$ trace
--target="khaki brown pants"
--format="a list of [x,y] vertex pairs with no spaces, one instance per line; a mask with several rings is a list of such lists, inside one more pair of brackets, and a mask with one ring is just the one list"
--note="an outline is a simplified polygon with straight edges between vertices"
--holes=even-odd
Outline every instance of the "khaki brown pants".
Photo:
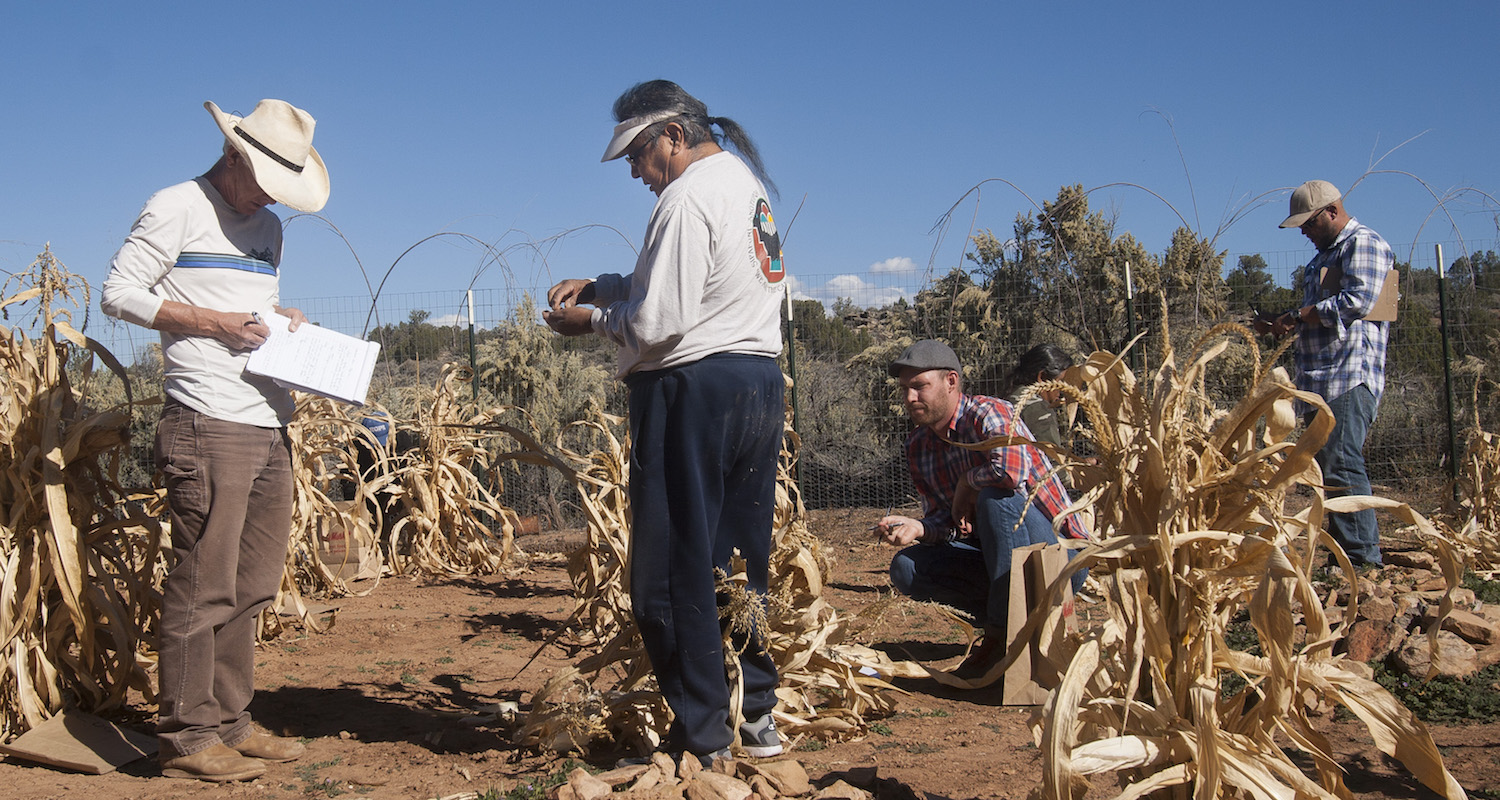
[[259,427],[213,419],[169,399],[158,425],[155,452],[157,467],[164,472],[171,523],[172,566],[164,582],[159,640],[159,741],[164,758],[195,753],[221,742],[232,747],[252,734],[247,707],[253,695],[254,640],[257,614],[273,600],[283,572],[292,512],[292,482],[289,447],[284,429]]

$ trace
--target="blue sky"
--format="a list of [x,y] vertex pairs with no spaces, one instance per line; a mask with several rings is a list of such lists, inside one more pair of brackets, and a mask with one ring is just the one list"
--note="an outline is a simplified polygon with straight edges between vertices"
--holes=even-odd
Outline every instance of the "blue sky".
[[[1338,4],[813,2],[797,3],[96,3],[10,3],[0,22],[0,271],[22,271],[46,242],[70,269],[97,283],[145,199],[155,190],[202,173],[217,156],[220,137],[202,102],[247,114],[261,97],[285,98],[318,117],[316,143],[333,176],[327,223],[299,218],[288,228],[283,297],[369,296],[350,247],[375,281],[404,251],[433,234],[454,233],[423,243],[395,266],[384,292],[546,286],[556,279],[627,271],[654,199],[621,162],[600,164],[614,97],[640,79],[671,78],[752,133],[781,192],[776,211],[797,288],[809,296],[880,298],[879,286],[911,285],[912,273],[958,265],[970,226],[1005,233],[1028,199],[999,181],[961,203],[945,238],[930,233],[937,219],[982,180],[1005,179],[1040,203],[1066,184],[1136,183],[1165,198],[1206,236],[1253,197],[1318,176],[1347,189],[1373,165],[1416,175],[1440,193],[1467,187],[1500,195],[1500,161],[1496,155],[1499,4],[1479,2]],[[1375,174],[1348,193],[1348,208],[1395,244],[1399,258],[1431,259],[1432,242],[1471,241],[1494,247],[1497,207],[1473,192],[1449,204],[1456,230],[1421,183],[1405,175]],[[1230,254],[1261,252],[1304,261],[1311,248],[1297,232],[1276,229],[1287,203],[1283,192],[1247,213],[1216,240]],[[1122,187],[1095,192],[1090,202],[1159,254],[1179,221],[1165,204],[1142,190]],[[504,252],[494,264],[474,239]]]

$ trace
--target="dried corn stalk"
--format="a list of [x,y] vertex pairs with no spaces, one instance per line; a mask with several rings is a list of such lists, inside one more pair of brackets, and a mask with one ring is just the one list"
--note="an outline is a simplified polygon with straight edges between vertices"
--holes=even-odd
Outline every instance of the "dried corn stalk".
[[1458,484],[1461,495],[1462,526],[1455,536],[1469,558],[1471,569],[1489,571],[1500,569],[1500,437],[1482,429],[1478,413],[1478,391],[1480,382],[1476,381],[1474,402],[1475,416],[1463,458]]
[[[446,365],[426,415],[401,427],[415,433],[416,447],[404,452],[390,452],[360,421],[367,411],[327,399],[298,393],[297,413],[288,429],[293,448],[294,496],[293,531],[280,593],[272,609],[290,610],[314,631],[325,627],[304,602],[304,595],[335,596],[369,594],[379,582],[351,583],[351,579],[369,571],[376,579],[387,570],[402,575],[456,576],[493,573],[516,564],[521,556],[512,543],[518,515],[499,501],[499,477],[493,466],[504,459],[551,465],[570,474],[572,468],[542,451],[528,432],[496,420],[515,408],[497,407],[464,419],[457,397],[470,372],[465,367]],[[521,443],[516,452],[492,453],[487,447],[501,433]],[[278,617],[270,610],[261,619],[261,636],[274,636],[282,628]],[[377,464],[366,473],[359,468],[355,444],[373,454]],[[337,548],[329,548],[331,535],[336,535]],[[352,499],[344,499],[344,488],[351,488]]]
[[[1205,369],[1228,347],[1218,334],[1229,331],[1255,344],[1250,333],[1235,325],[1203,338],[1180,373],[1170,346],[1147,395],[1116,356],[1097,352],[1072,374],[1091,400],[1103,481],[1077,502],[1096,506],[1100,543],[1081,552],[1052,588],[1059,592],[1071,571],[1088,566],[1103,581],[1110,618],[1095,641],[1066,641],[1046,654],[1065,676],[1033,723],[1044,766],[1043,798],[1080,798],[1088,788],[1087,775],[1123,770],[1124,799],[1170,790],[1175,797],[1349,798],[1327,739],[1312,726],[1310,698],[1343,705],[1368,727],[1379,749],[1399,759],[1427,786],[1449,798],[1464,798],[1422,723],[1381,687],[1348,667],[1331,649],[1356,614],[1349,608],[1341,625],[1331,627],[1312,583],[1326,546],[1352,575],[1347,558],[1321,529],[1325,513],[1382,508],[1414,524],[1438,555],[1450,587],[1457,584],[1461,566],[1452,546],[1427,520],[1401,503],[1372,497],[1325,499],[1314,455],[1333,425],[1321,397],[1294,389],[1281,370],[1261,369],[1234,409],[1214,409],[1199,388]],[[1230,650],[1223,635],[1234,615],[1247,608],[1263,656]],[[1299,483],[1311,488],[1312,504],[1297,514],[1286,512],[1285,494]],[[1322,412],[1298,438],[1293,400],[1301,400]],[[1314,768],[1310,776],[1281,750],[1284,743],[1307,754]],[[1228,692],[1222,680],[1233,673],[1245,680],[1243,688]],[[1034,616],[1021,636],[1027,637],[1042,624]]]
[[[580,423],[595,432],[604,445],[587,457],[563,450],[578,466],[577,479],[588,524],[586,544],[569,557],[569,571],[575,590],[575,609],[566,625],[590,651],[574,671],[557,676],[533,700],[532,709],[516,738],[522,745],[587,752],[597,748],[655,749],[665,734],[671,717],[659,695],[633,618],[627,580],[630,520],[627,483],[628,448],[614,432],[622,420],[600,414],[599,421]],[[884,679],[891,676],[916,677],[926,673],[910,662],[893,662],[881,652],[846,641],[852,624],[820,597],[828,561],[823,547],[808,531],[799,492],[791,475],[797,438],[789,430],[779,470],[770,571],[773,593],[763,602],[749,591],[742,569],[720,579],[720,590],[735,599],[720,613],[730,615],[729,628],[770,630],[766,643],[779,672],[777,724],[786,735],[837,738],[863,733],[868,718],[891,714],[898,691]],[[607,668],[615,675],[611,687],[598,690],[577,673],[592,674],[596,683]],[[726,635],[726,667],[731,677],[739,675],[738,658]],[[739,719],[741,696],[738,686],[732,693],[732,714]]]
[[388,544],[389,566],[398,574],[455,576],[497,573],[519,555],[512,543],[518,515],[499,501],[499,473],[492,468],[487,442],[495,434],[485,430],[503,410],[495,408],[464,419],[458,395],[472,377],[468,369],[455,364],[444,365],[430,408],[415,421],[419,442],[417,450],[393,456],[392,481],[387,491],[398,500],[399,517],[393,525]]
[[[290,612],[312,630],[323,631],[327,627],[305,602],[305,596],[360,596],[373,592],[383,571],[379,537],[383,512],[378,493],[390,479],[383,469],[375,475],[364,475],[359,468],[353,442],[369,449],[383,465],[387,461],[386,450],[360,420],[363,410],[312,394],[296,393],[296,412],[287,430],[292,452],[293,512],[286,567],[277,598],[260,619],[259,637],[274,638],[282,629],[280,614]],[[361,573],[347,568],[362,552],[375,560],[372,580],[357,584],[353,579]],[[344,500],[342,490],[346,484],[353,488],[353,500]],[[330,549],[330,533],[338,532],[338,550]]]
[[29,271],[12,276],[0,291],[0,306],[8,319],[13,311],[35,308],[30,326],[41,334],[33,340],[21,329],[0,325],[0,540],[0,716],[0,740],[7,740],[42,722],[69,704],[95,712],[121,707],[130,687],[151,697],[147,644],[154,626],[161,531],[155,517],[138,509],[155,503],[156,495],[145,494],[129,505],[118,482],[119,462],[129,454],[130,403],[100,411],[88,410],[70,382],[68,359],[82,359],[70,367],[86,381],[96,355],[129,386],[124,370],[108,351],[73,328],[71,313],[60,305],[81,291],[85,309],[89,302],[86,283],[67,272],[48,250],[39,255]]

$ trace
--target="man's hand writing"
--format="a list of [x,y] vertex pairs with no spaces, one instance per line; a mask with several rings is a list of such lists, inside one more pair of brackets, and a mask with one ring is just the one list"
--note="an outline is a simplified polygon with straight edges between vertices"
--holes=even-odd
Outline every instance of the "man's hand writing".
[[889,515],[881,518],[873,527],[872,531],[878,539],[888,544],[899,546],[904,546],[912,544],[921,538],[924,532],[923,524],[919,521],[908,517],[896,515]]

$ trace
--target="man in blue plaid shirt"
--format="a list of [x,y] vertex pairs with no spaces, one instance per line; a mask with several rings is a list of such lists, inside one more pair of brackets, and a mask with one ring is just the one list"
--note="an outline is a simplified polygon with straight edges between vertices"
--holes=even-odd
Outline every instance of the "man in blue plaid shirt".
[[[1289,215],[1279,227],[1297,227],[1319,250],[1303,271],[1304,305],[1272,321],[1257,321],[1257,330],[1282,336],[1298,330],[1297,387],[1320,394],[1328,403],[1336,422],[1329,439],[1317,455],[1329,496],[1368,495],[1371,490],[1362,451],[1384,387],[1389,322],[1368,320],[1394,261],[1392,250],[1379,234],[1346,214],[1339,190],[1327,181],[1315,180],[1303,184],[1291,196]],[[1329,515],[1328,528],[1355,566],[1381,565],[1379,535],[1373,509],[1353,513]]]

